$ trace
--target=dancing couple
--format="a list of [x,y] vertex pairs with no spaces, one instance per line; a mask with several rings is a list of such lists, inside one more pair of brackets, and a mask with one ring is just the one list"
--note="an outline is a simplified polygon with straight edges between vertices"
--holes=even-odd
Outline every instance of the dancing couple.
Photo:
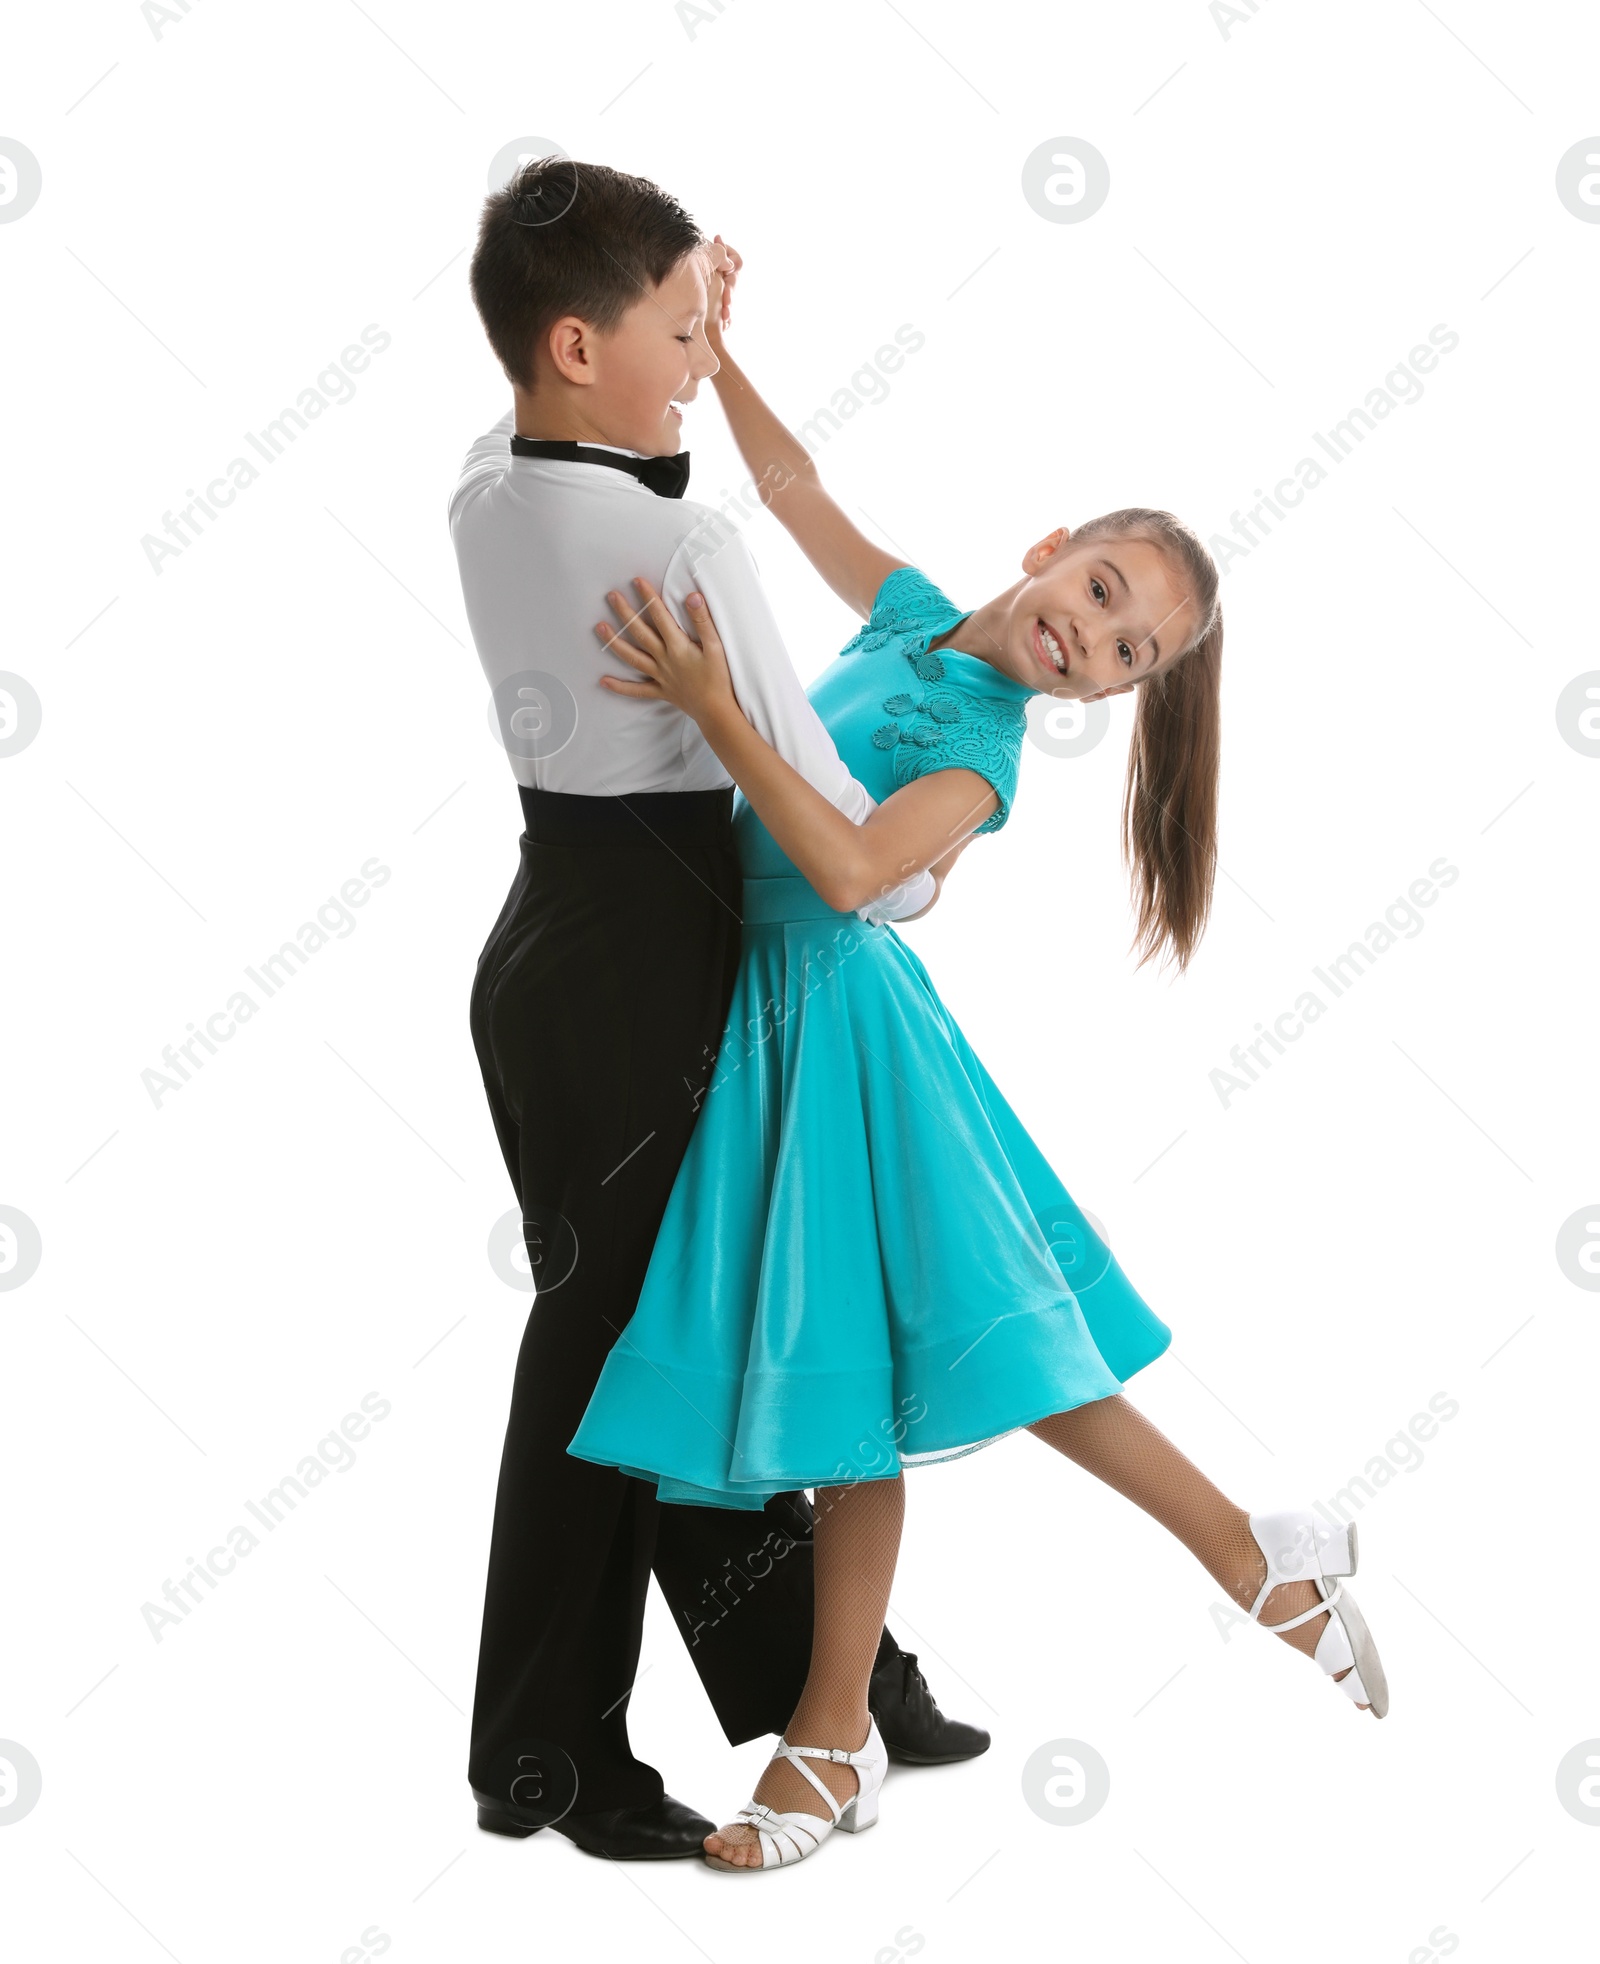
[[[470,278],[487,337],[513,387],[514,409],[473,447],[449,510],[468,612],[524,807],[520,867],[476,969],[470,1020],[492,1113],[520,1203],[537,1292],[517,1366],[494,1520],[469,1769],[482,1827],[518,1835],[548,1826],[613,1859],[699,1855],[720,1871],[755,1872],[805,1859],[833,1832],[872,1826],[890,1759],[948,1764],[986,1749],[987,1733],[947,1717],[885,1626],[910,1466],[957,1457],[1021,1429],[1125,1495],[1177,1537],[1250,1617],[1310,1655],[1360,1709],[1383,1716],[1388,1694],[1373,1642],[1342,1580],[1356,1568],[1356,1532],[1300,1510],[1253,1514],[1234,1504],[1128,1402],[1120,1387],[1171,1342],[983,1067],[895,925],[927,911],[970,842],[1010,817],[1029,700],[1137,694],[1122,817],[1140,955],[1189,963],[1207,922],[1214,871],[1222,621],[1216,568],[1194,531],[1168,513],[1135,507],[1051,531],[1021,554],[1021,578],[973,610],[858,532],[723,345],[740,258],[648,181],[560,157],[532,161],[486,202]],[[680,410],[710,379],[761,499],[864,625],[809,693],[799,687],[740,533],[687,498]],[[750,1804],[720,1829],[671,1797],[629,1748],[625,1723],[653,1571],[730,1742],[781,1735]]]

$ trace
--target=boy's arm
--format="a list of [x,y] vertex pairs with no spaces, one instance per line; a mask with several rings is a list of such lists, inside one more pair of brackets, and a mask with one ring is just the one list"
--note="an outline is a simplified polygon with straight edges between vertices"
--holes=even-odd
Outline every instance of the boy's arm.
[[715,315],[707,315],[706,337],[721,365],[712,382],[741,453],[765,505],[793,537],[828,585],[864,620],[870,617],[876,593],[889,573],[907,562],[879,547],[861,532],[823,487],[814,460],[758,394],[748,378],[726,350]]
[[[854,824],[861,825],[876,807],[874,799],[849,771],[795,673],[745,539],[708,511],[699,529],[685,540],[667,566],[661,595],[680,623],[687,619],[686,596],[693,590],[704,595],[720,633],[735,696],[754,729],[817,791]],[[867,920],[904,920],[928,910],[937,898],[937,884],[922,871],[885,887],[857,908]]]
[[448,518],[452,531],[460,513],[471,499],[503,476],[510,462],[509,439],[513,429],[515,408],[509,410],[470,447],[448,503]]

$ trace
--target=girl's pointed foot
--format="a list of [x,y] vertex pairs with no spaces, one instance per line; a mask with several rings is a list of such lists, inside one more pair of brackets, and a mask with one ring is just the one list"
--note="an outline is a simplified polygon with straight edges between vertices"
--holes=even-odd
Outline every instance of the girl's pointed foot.
[[1357,1531],[1353,1522],[1332,1526],[1307,1510],[1248,1516],[1256,1554],[1251,1618],[1314,1658],[1360,1708],[1382,1718],[1388,1710],[1388,1689],[1383,1667],[1364,1619],[1342,1581],[1355,1572],[1358,1557]]

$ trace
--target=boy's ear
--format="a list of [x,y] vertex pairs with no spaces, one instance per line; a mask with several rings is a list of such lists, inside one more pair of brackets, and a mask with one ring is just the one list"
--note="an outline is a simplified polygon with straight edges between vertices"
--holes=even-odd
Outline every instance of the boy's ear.
[[592,325],[574,314],[556,321],[547,332],[544,347],[552,367],[561,380],[580,386],[592,384],[596,379],[595,357],[597,352],[595,331]]

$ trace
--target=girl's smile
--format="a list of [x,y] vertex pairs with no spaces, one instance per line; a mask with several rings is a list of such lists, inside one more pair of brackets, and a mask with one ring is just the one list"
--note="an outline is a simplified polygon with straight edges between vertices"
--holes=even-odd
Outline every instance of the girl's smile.
[[1056,674],[1064,676],[1070,672],[1070,660],[1065,641],[1041,618],[1036,618],[1032,625],[1032,639],[1036,655],[1043,666]]

